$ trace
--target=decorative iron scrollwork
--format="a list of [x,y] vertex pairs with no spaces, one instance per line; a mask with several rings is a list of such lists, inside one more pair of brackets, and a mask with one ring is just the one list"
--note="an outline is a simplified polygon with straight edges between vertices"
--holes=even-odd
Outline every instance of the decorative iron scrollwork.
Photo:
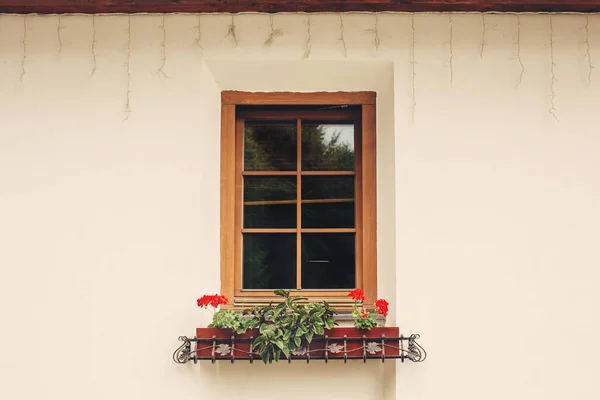
[[298,347],[296,350],[292,351],[292,355],[297,356],[302,356],[307,354],[307,350],[305,347],[301,346],[302,347]]
[[377,343],[375,342],[369,342],[366,347],[366,351],[370,354],[375,354],[382,351],[382,347]]
[[337,354],[343,351],[343,346],[340,345],[336,343],[330,343],[327,348],[329,352],[333,354]]
[[[417,333],[409,336],[389,337],[382,335],[381,339],[361,337],[362,338],[334,337],[314,338],[312,343],[316,344],[312,350],[310,344],[299,347],[291,352],[292,357],[287,361],[298,360],[304,360],[308,363],[311,359],[334,360],[344,360],[361,359],[365,361],[369,359],[379,359],[383,362],[387,359],[399,359],[403,362],[407,360],[414,362],[423,362],[427,356],[426,351],[417,341],[420,337]],[[173,361],[179,364],[184,364],[191,360],[195,363],[200,360],[210,360],[214,363],[219,360],[229,360],[233,363],[237,359],[249,360],[252,364],[255,357],[261,355],[253,351],[253,337],[247,338],[215,338],[189,338],[181,335],[178,340],[183,342],[173,354]],[[202,356],[202,352],[210,351],[210,356]],[[239,347],[240,343],[246,345],[246,350]],[[389,343],[400,344],[395,346]]]
[[219,344],[214,352],[221,355],[222,356],[229,354],[230,350],[231,352],[231,347],[227,344]]
[[173,361],[179,364],[184,364],[188,362],[191,358],[191,343],[190,339],[185,336],[181,336],[177,339],[184,342],[174,353],[173,356]]
[[424,361],[427,355],[425,349],[416,342],[416,338],[417,339],[421,338],[419,334],[411,334],[408,339],[408,349],[406,353],[406,357],[410,360],[414,362],[420,362]]

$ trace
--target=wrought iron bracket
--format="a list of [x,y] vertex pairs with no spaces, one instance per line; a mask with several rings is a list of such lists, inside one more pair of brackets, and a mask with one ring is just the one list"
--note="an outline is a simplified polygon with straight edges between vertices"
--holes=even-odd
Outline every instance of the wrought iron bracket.
[[[406,336],[393,337],[369,338],[364,337],[352,338],[345,337],[335,338],[327,336],[313,339],[313,343],[324,342],[324,348],[310,350],[310,345],[300,347],[294,351],[288,361],[299,360],[304,360],[308,363],[312,360],[324,360],[326,363],[331,360],[344,360],[361,359],[365,362],[369,359],[379,359],[383,363],[387,359],[399,359],[402,363],[406,360],[414,362],[423,362],[427,356],[426,350],[416,341],[421,337],[417,333]],[[248,360],[252,364],[255,357],[261,357],[258,353],[254,352],[252,345],[255,338],[195,338],[189,338],[185,336],[180,336],[179,341],[183,342],[175,351],[173,355],[174,363],[185,364],[190,361],[196,363],[200,360],[209,360],[213,363],[224,360],[234,363],[236,359],[235,353],[240,351],[245,356],[237,359]],[[249,353],[235,346],[240,343],[249,343]],[[348,342],[359,342],[362,346],[352,349],[348,349]],[[198,357],[200,350],[210,350],[210,357]],[[386,354],[386,348],[395,350]],[[399,342],[399,347],[389,344]]]

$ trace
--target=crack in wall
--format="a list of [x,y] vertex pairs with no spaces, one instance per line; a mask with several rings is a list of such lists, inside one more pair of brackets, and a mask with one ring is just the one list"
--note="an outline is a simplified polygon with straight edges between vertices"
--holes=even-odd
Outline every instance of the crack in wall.
[[165,78],[169,78],[166,73],[165,74],[164,68],[166,64],[167,57],[166,56],[166,30],[165,26],[166,20],[166,14],[163,14],[162,19],[161,25],[159,27],[162,31],[161,54],[161,64],[157,72]]
[[480,55],[480,59],[483,59],[484,51],[486,45],[485,41],[486,31],[486,26],[485,15],[483,12],[481,15],[482,23],[481,42]]
[[26,44],[27,36],[27,29],[28,31],[27,22],[27,15],[24,15],[23,20],[23,27],[22,46],[23,54],[22,52],[21,65],[21,71],[20,80],[21,84],[23,84],[23,80],[26,73],[25,65],[27,57],[27,42]]
[[589,87],[591,84],[592,74],[594,67],[592,62],[590,50],[589,33],[589,16],[586,15],[585,33],[586,33],[585,43],[586,49],[586,56],[588,63],[588,81],[587,83]]
[[234,16],[232,13],[231,18],[231,23],[229,27],[227,35],[224,37],[226,38],[231,36],[233,40],[236,48],[238,46],[238,42],[235,29],[236,28],[234,20]]
[[516,14],[517,22],[517,39],[516,43],[517,53],[517,60],[520,66],[520,71],[519,80],[517,86],[518,87],[521,85],[524,73],[525,72],[524,65],[521,58],[521,24],[520,15]]
[[307,18],[306,22],[307,28],[307,35],[306,48],[305,52],[303,56],[303,59],[307,59],[310,57],[311,53],[311,22],[310,15],[308,15]]
[[194,27],[197,28],[197,32],[198,34],[196,39],[195,40],[196,45],[202,50],[203,50],[201,29],[201,17],[199,14],[198,19],[198,24]]
[[62,15],[58,14],[57,23],[57,34],[58,50],[58,54],[61,54],[63,45],[62,42],[60,33],[62,28],[61,25],[62,19],[61,21],[61,16]]
[[282,35],[283,33],[281,29],[274,29],[274,17],[271,13],[270,18],[270,33],[264,43],[264,45],[269,47],[269,51],[271,48],[272,44],[275,37],[278,36]]
[[[554,49],[555,43],[553,17],[549,14],[550,40],[551,75],[550,90],[550,103],[549,112],[555,120],[559,121],[556,106],[556,67]],[[412,74],[412,120],[415,121],[417,103],[416,88],[416,59],[415,54],[416,40],[415,17],[413,13],[411,22],[412,36],[411,56]],[[128,119],[131,112],[131,17],[128,21],[127,80],[127,98],[125,109]],[[588,87],[592,82],[592,77],[595,67],[592,60],[590,39],[589,16],[585,14],[585,36],[584,45],[588,68],[587,79]],[[525,71],[521,48],[521,15],[516,12],[517,35],[515,44],[517,53],[516,58],[520,68],[519,77],[517,88],[522,84]],[[28,26],[27,15],[23,15],[23,26],[21,68],[20,80],[22,84],[26,73],[27,56]],[[95,75],[97,68],[97,54],[96,50],[97,40],[96,17],[94,14],[91,21],[92,33],[91,51],[92,55],[92,67],[90,78]],[[454,72],[453,67],[454,52],[453,47],[453,17],[449,13],[449,59],[450,87],[453,87]],[[160,27],[163,31],[161,65],[158,72],[166,78],[169,78],[164,70],[167,61],[166,46],[167,33],[165,24],[167,15],[163,15],[163,19]],[[373,41],[378,52],[381,42],[379,31],[379,13],[375,13],[374,28],[366,30],[373,33]],[[271,47],[274,38],[282,34],[282,30],[274,28],[274,16],[270,13],[270,32],[264,44]],[[483,59],[484,52],[486,47],[487,23],[484,12],[481,16],[482,29],[481,36],[480,58]],[[306,19],[307,31],[306,50],[303,58],[308,59],[311,55],[311,18],[309,14]],[[342,44],[344,56],[348,56],[348,51],[345,39],[343,14],[339,14],[340,24],[340,35],[338,39]],[[56,31],[58,46],[58,53],[61,54],[63,47],[61,32],[64,28],[62,24],[62,17],[58,14]],[[231,15],[231,23],[226,37],[231,36],[237,47],[238,43],[234,15]],[[200,16],[198,17],[196,45],[203,49],[202,42]]]
[[95,74],[97,67],[97,55],[95,50],[96,42],[96,33],[97,35],[96,26],[96,15],[92,15],[92,42],[91,46],[92,60],[92,70],[90,76],[91,79]]
[[417,104],[416,91],[416,61],[415,54],[416,34],[414,14],[412,14],[412,19],[411,23],[412,33],[411,57],[412,73],[412,123],[414,124],[415,120],[415,116]]
[[128,16],[128,26],[127,30],[128,36],[127,61],[127,89],[126,98],[125,111],[126,117],[125,115],[124,121],[128,120],[131,115],[131,16]]
[[453,68],[453,60],[454,56],[453,47],[453,32],[452,13],[448,14],[449,18],[449,62],[450,84],[450,88],[454,87],[453,86],[454,73]]
[[337,41],[341,41],[344,55],[347,59],[347,48],[344,36],[344,25],[343,18],[342,14],[339,14],[340,24],[340,36]]
[[379,27],[379,13],[375,13],[375,15],[374,28],[368,29],[366,30],[374,34],[374,39],[373,39],[375,47],[377,52],[379,51],[380,43],[380,39],[378,27]]
[[554,32],[552,16],[549,14],[550,36],[550,45],[551,67],[551,76],[550,89],[551,93],[550,96],[550,105],[549,112],[558,123],[559,120],[556,114],[555,100],[556,96],[555,87],[556,78],[555,73],[554,48]]

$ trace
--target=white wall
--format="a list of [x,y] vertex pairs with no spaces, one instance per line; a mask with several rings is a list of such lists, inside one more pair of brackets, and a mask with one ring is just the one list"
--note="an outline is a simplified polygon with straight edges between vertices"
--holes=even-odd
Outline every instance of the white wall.
[[[472,399],[599,399],[598,304],[600,221],[600,69],[600,16],[563,15],[423,14],[326,14],[322,15],[280,14],[272,19],[274,33],[270,46],[271,18],[266,15],[236,15],[233,20],[230,15],[42,16],[0,15],[0,300],[3,324],[0,330],[1,399],[164,399],[241,398]],[[378,91],[379,289],[393,303],[393,321],[406,333],[419,332],[430,357],[422,364],[370,364],[176,365],[169,359],[180,334],[191,335],[210,320],[193,302],[200,294],[218,291],[219,92],[226,89],[255,90],[373,90]]]

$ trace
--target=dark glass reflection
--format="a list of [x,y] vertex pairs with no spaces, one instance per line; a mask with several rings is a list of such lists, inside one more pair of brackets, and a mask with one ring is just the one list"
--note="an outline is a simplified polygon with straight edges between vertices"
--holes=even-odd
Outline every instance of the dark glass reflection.
[[244,170],[249,171],[280,170],[278,171],[294,171],[297,167],[297,133],[296,122],[260,123],[246,120],[244,134]]
[[296,201],[297,193],[296,191],[297,183],[295,176],[274,177],[266,177],[246,176],[244,179],[244,211],[243,224],[244,228],[295,228],[297,211]]
[[302,234],[302,285],[303,289],[350,289],[355,287],[355,233],[346,234],[325,233],[323,234]]
[[351,228],[355,227],[355,191],[354,176],[302,176],[302,228]]
[[317,170],[328,171],[336,171],[340,170],[351,171],[355,170],[354,163],[354,126],[351,124],[329,124],[303,123],[302,128],[302,170],[313,171]]
[[292,289],[296,287],[296,234],[243,234],[243,289]]

